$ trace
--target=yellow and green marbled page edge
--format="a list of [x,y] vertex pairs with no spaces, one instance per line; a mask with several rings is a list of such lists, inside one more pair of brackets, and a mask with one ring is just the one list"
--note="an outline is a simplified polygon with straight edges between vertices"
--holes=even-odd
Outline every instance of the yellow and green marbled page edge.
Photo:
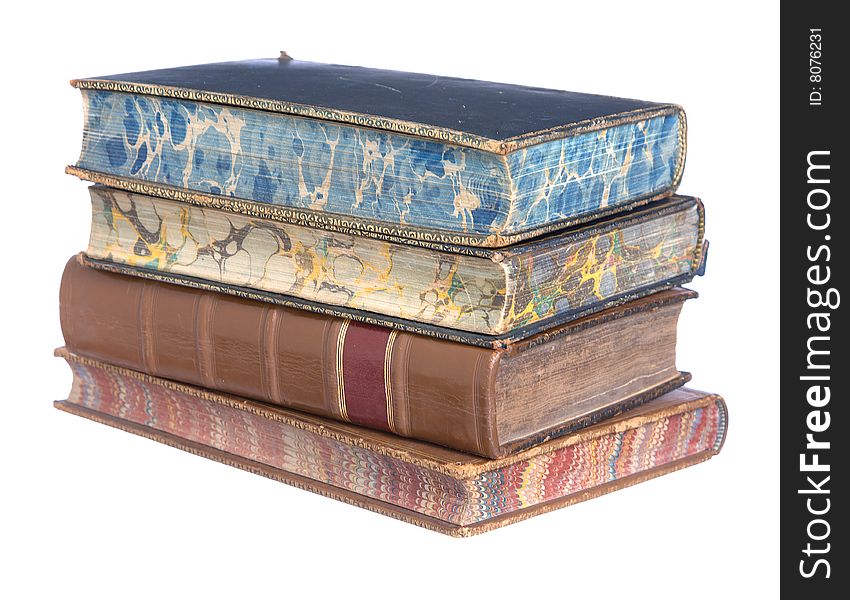
[[505,274],[501,266],[489,259],[435,251],[412,246],[261,219],[208,208],[204,208],[103,187],[92,187],[92,231],[87,254],[92,258],[150,270],[268,292],[455,329],[488,334],[498,330],[506,289]]
[[287,224],[100,187],[92,187],[93,219],[89,257],[127,266],[250,289],[447,328],[486,335],[500,335],[607,302],[624,293],[649,287],[693,273],[701,235],[701,211],[695,203],[651,217],[614,221],[609,227],[589,228],[584,234],[558,236],[544,245],[530,243],[507,256],[497,253],[492,259],[424,249],[418,247]]
[[693,275],[699,267],[704,233],[704,213],[701,202],[694,200],[689,203],[667,206],[648,218],[649,210],[633,218],[610,222],[606,225],[586,228],[586,235],[575,235],[559,243],[548,243],[536,251],[512,254],[504,262],[508,284],[508,293],[501,321],[506,332],[555,319],[563,313],[577,313],[590,306],[601,305],[624,294],[650,289],[662,282]]

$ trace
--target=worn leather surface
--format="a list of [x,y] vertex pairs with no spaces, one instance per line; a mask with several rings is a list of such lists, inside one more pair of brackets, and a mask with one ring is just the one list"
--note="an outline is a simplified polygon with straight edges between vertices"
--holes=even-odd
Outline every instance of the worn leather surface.
[[92,79],[167,86],[295,103],[425,124],[500,140],[569,124],[664,105],[645,101],[466,79],[296,60],[260,59],[190,66],[98,77]]

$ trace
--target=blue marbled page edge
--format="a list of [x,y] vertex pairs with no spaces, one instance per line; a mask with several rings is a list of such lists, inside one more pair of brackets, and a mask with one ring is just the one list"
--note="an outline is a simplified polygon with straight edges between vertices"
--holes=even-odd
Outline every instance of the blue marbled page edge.
[[402,229],[436,230],[474,238],[503,240],[562,222],[624,209],[639,199],[667,193],[676,185],[684,152],[684,115],[676,112],[530,146],[504,156],[397,134],[281,114],[180,100],[84,89],[86,129],[79,167],[86,170],[214,195],[394,225]]

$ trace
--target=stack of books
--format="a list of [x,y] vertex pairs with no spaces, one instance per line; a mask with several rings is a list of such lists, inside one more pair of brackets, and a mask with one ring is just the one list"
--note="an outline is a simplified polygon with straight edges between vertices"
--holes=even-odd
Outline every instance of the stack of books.
[[686,125],[683,110],[674,105],[444,77],[296,61],[283,53],[276,59],[211,64],[72,81],[84,96],[85,124],[81,158],[68,172],[91,182],[92,234],[87,251],[69,260],[61,284],[61,320],[66,346],[57,351],[74,370],[73,390],[60,409],[309,490],[452,535],[477,533],[617,489],[705,460],[719,451],[726,431],[726,407],[719,396],[682,387],[691,377],[675,367],[676,325],[684,301],[697,295],[679,287],[703,271],[705,253],[703,205],[696,198],[674,195],[685,164]]

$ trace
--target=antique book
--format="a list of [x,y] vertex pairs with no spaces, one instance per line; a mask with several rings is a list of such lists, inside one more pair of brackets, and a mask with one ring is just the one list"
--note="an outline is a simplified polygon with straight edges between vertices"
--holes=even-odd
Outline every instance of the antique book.
[[283,58],[211,64],[76,80],[70,83],[81,90],[84,103],[84,130],[80,160],[67,172],[110,186],[338,231],[358,231],[365,235],[394,236],[425,243],[436,241],[471,246],[499,247],[546,232],[622,210],[671,194],[679,184],[685,160],[686,126],[683,109],[675,105],[463,79],[292,60]]
[[426,248],[290,224],[93,185],[91,191],[93,215],[88,257],[189,285],[205,282],[226,291],[238,288],[303,300],[302,309],[337,307],[338,315],[358,311],[501,339],[518,339],[620,302],[690,281],[699,270],[703,256],[704,215],[701,203],[694,198],[673,197],[618,216],[498,250],[457,246],[444,249]]
[[91,269],[73,258],[67,264],[60,291],[60,317],[67,348],[77,354],[157,376],[431,442],[469,453],[495,457],[562,435],[635,406],[685,383],[690,378],[675,367],[676,325],[683,302],[697,294],[683,289],[668,290],[570,323],[496,350],[227,295]]
[[75,375],[68,400],[55,403],[57,408],[180,448],[184,450],[453,536],[468,536],[581,501],[706,460],[719,451],[725,436],[728,413],[721,397],[683,388],[587,429],[549,441],[501,459],[486,459],[356,426],[345,424],[168,381],[59,350],[58,354],[67,359]]

